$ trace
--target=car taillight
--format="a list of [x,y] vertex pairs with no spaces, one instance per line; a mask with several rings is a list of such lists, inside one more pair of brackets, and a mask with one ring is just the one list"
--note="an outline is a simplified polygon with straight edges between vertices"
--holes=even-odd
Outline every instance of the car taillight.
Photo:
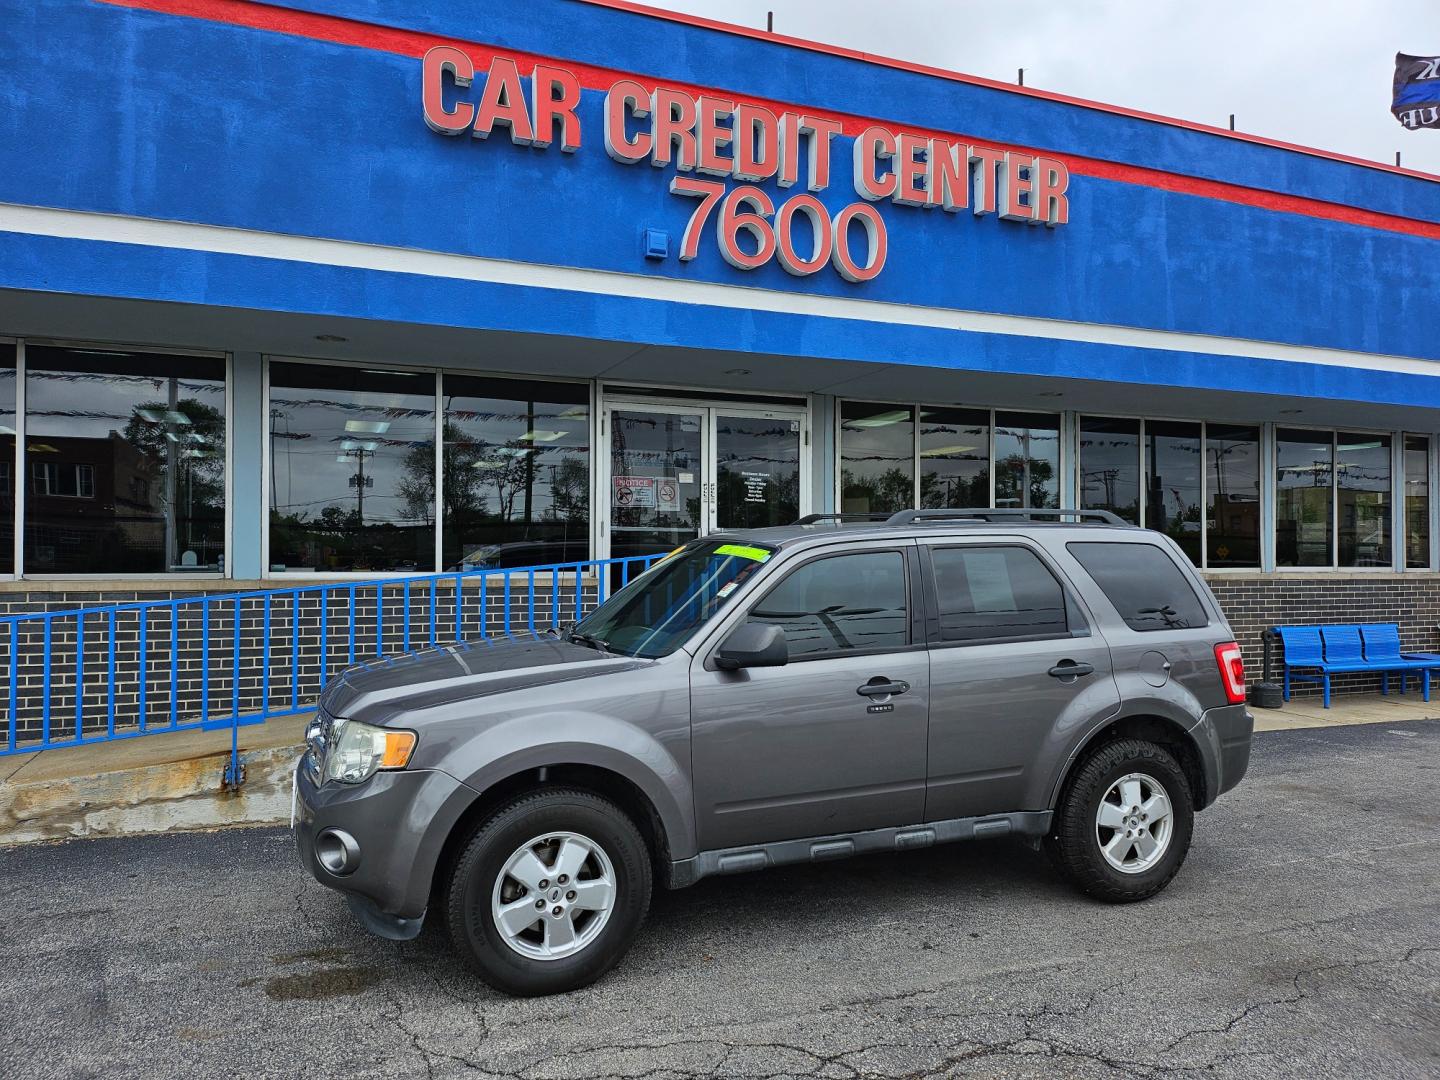
[[1243,660],[1240,647],[1234,642],[1215,644],[1214,651],[1227,699],[1230,704],[1243,703],[1246,699],[1246,693]]

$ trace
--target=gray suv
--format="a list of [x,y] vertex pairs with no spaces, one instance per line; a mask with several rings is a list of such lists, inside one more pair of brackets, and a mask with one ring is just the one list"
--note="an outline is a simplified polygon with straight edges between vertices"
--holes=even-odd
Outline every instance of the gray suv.
[[347,671],[326,689],[296,772],[296,837],[301,861],[321,883],[341,891],[367,928],[388,938],[412,938],[430,912],[489,984],[516,995],[566,991],[596,980],[623,957],[644,921],[654,882],[677,889],[707,876],[989,837],[1017,836],[1048,850],[1057,868],[1087,895],[1121,903],[1161,891],[1179,870],[1191,842],[1194,814],[1238,783],[1247,769],[1252,731],[1239,649],[1211,593],[1172,540],[1100,512],[982,510],[906,511],[860,524],[817,515],[794,526],[698,539],[666,557],[568,630],[463,642]]

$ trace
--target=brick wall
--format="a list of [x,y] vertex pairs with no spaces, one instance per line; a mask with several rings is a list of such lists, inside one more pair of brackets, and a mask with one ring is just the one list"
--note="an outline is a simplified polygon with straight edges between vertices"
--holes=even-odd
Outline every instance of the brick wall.
[[[1207,580],[1231,624],[1244,653],[1247,674],[1251,682],[1261,679],[1263,655],[1262,631],[1272,626],[1287,624],[1398,622],[1403,646],[1412,651],[1440,652],[1440,573],[1372,575],[1207,575]],[[1338,676],[1334,681],[1336,692],[1379,692],[1379,674]],[[1295,684],[1294,693],[1320,694],[1319,683]],[[1276,664],[1282,655],[1277,641],[1275,648]],[[1277,665],[1273,671],[1277,682],[1281,672]]]

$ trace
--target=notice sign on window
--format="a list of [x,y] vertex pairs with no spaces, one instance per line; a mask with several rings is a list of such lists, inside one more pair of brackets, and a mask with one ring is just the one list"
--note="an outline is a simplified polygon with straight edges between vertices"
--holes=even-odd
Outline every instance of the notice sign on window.
[[757,472],[746,471],[742,473],[745,493],[744,498],[745,503],[762,504],[766,502],[766,493],[769,480],[768,474]]
[[612,479],[613,495],[613,505],[618,508],[654,508],[656,504],[656,481],[654,477],[617,476]]
[[662,512],[678,512],[680,507],[679,483],[675,477],[661,477],[656,479],[655,488],[655,503],[656,509]]

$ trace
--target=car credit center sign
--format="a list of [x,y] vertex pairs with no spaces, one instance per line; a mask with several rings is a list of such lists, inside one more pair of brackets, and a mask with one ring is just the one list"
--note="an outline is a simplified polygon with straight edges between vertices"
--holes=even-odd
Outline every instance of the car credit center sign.
[[[623,77],[609,86],[604,103],[604,146],[610,157],[622,164],[674,168],[668,188],[673,195],[698,200],[680,243],[680,260],[694,260],[711,219],[721,255],[735,268],[752,271],[774,259],[790,274],[807,277],[829,266],[850,282],[876,278],[885,265],[888,244],[885,223],[874,203],[884,200],[903,206],[955,213],[968,207],[974,215],[1053,227],[1068,223],[1068,169],[1057,159],[874,126],[865,127],[855,139],[851,165],[854,189],[861,198],[832,214],[812,192],[825,191],[832,183],[831,141],[843,130],[840,120],[761,106],[659,85],[652,91]],[[496,53],[479,91],[466,95],[477,74],[471,55],[453,46],[435,46],[423,58],[423,111],[426,124],[440,134],[487,139],[497,127],[505,129],[513,143],[543,149],[555,143],[567,154],[581,150],[580,85],[574,73],[538,62],[526,78],[514,58]],[[782,190],[799,184],[802,157],[807,190],[776,202],[758,183],[773,179]],[[854,243],[852,224],[860,227],[864,243]],[[743,183],[728,189],[723,180],[702,177],[729,178]],[[808,230],[795,228],[796,217],[806,218]]]

